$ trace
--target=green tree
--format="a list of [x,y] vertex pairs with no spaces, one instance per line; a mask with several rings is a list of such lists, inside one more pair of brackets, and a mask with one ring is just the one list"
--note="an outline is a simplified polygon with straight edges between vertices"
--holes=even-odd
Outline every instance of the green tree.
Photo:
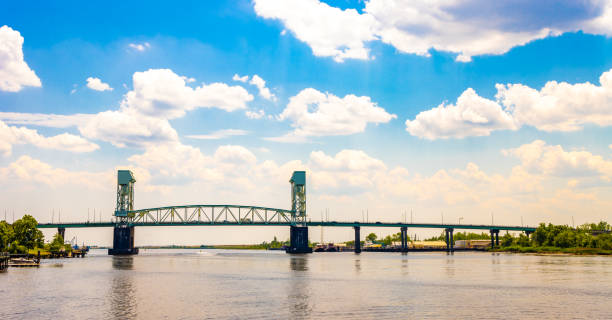
[[514,241],[513,237],[511,234],[507,233],[502,237],[501,242],[501,246],[504,247],[508,247],[512,245]]
[[524,234],[520,234],[517,240],[516,241],[517,245],[521,246],[522,247],[527,247],[531,246],[531,241],[530,243],[529,237],[528,237]]
[[36,247],[42,247],[44,237],[41,231],[37,229],[37,222],[35,218],[30,215],[25,215],[20,219],[16,220],[13,224],[14,235],[14,239],[19,245],[23,246],[28,249],[32,249]]
[[570,230],[563,230],[555,236],[553,243],[555,247],[565,248],[576,247],[576,244],[574,232]]
[[13,242],[14,238],[14,233],[12,225],[8,223],[5,221],[0,221],[0,251],[7,251],[8,247]]
[[64,239],[60,233],[56,233],[52,241],[49,246],[49,250],[53,252],[57,252],[61,250],[64,246]]
[[371,233],[366,236],[366,240],[368,240],[372,242],[376,240],[377,239],[377,235],[375,233]]

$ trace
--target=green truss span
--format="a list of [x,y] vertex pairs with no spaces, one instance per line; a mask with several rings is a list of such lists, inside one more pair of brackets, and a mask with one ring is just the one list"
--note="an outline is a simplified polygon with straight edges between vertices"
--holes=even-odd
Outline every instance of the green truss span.
[[[129,211],[128,214],[131,218],[130,225],[146,227],[163,226],[289,226],[293,224],[291,218],[292,211],[290,210],[262,207],[227,205],[190,205],[186,206],[175,206],[144,209]],[[346,227],[399,227],[422,228],[477,230],[502,230],[531,232],[535,231],[536,227],[520,226],[486,225],[452,224],[418,223],[388,222],[328,221],[307,221],[307,226]],[[104,227],[114,227],[116,222],[109,221],[107,222],[74,222],[52,223],[39,223],[38,228],[81,228]]]
[[[398,223],[386,222],[376,223],[354,222],[338,222],[316,221],[309,221],[306,226],[345,227],[353,227],[357,226],[364,227],[398,227],[421,228],[430,228],[443,229],[448,228],[470,230],[494,230],[523,231],[532,232],[537,229],[533,227],[511,226],[497,225],[436,224],[406,223],[396,222]],[[271,222],[267,223],[259,222],[246,223],[226,222],[218,222],[214,223],[206,222],[162,222],[158,223],[148,222],[137,222],[129,224],[134,226],[145,227],[178,226],[291,226],[292,224],[288,222]],[[38,224],[38,228],[83,228],[106,227],[115,227],[115,222],[69,222],[65,223],[42,223]]]

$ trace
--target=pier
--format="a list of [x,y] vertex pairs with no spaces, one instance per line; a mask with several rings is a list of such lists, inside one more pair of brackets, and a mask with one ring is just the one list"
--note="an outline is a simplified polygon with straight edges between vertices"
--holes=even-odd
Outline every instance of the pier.
[[9,253],[4,252],[0,252],[0,271],[6,270],[8,268],[8,264],[10,259],[10,257]]

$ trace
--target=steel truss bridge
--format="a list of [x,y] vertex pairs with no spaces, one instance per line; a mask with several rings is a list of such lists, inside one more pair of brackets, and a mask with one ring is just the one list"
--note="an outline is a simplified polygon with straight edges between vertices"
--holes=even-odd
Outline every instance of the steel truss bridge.
[[[291,220],[292,210],[238,205],[188,205],[186,206],[174,206],[144,209],[129,211],[127,215],[134,216],[130,224],[134,226],[150,227],[161,226],[290,226],[294,224]],[[419,223],[395,222],[371,222],[349,221],[306,221],[307,226],[340,227],[396,227],[448,229],[477,230],[497,230],[518,231],[532,233],[537,228],[523,226],[491,225],[457,224]],[[39,223],[38,228],[80,228],[103,227],[113,227],[118,223],[114,221],[105,221],[103,222],[75,222]]]
[[306,216],[306,202],[305,171],[296,171],[290,179],[292,210],[253,206],[235,205],[195,205],[173,206],[133,210],[135,180],[131,171],[122,170],[118,171],[117,203],[115,214],[115,221],[99,222],[75,222],[39,223],[38,228],[56,228],[63,237],[66,228],[114,227],[113,249],[109,249],[109,254],[137,254],[139,249],[134,247],[134,227],[177,226],[290,226],[290,245],[287,249],[287,253],[308,253],[313,251],[308,246],[308,226],[337,227],[352,227],[355,231],[355,252],[360,252],[360,227],[395,227],[401,230],[402,249],[407,249],[407,228],[429,228],[444,229],[448,251],[454,251],[453,231],[457,229],[468,230],[489,230],[491,234],[491,245],[499,245],[499,230],[526,232],[527,236],[535,231],[535,227],[492,225],[417,223],[395,222],[324,221],[309,221]]

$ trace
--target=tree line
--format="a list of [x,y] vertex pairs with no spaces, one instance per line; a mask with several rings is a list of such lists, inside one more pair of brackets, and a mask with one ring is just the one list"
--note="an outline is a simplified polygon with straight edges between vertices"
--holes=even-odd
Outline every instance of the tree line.
[[507,247],[540,247],[563,248],[587,248],[607,250],[612,250],[612,229],[609,223],[603,221],[596,223],[584,224],[575,228],[565,225],[557,225],[541,223],[530,238],[522,234],[518,236],[514,236],[508,233],[500,238],[500,245],[502,248]]
[[64,244],[64,239],[59,233],[55,235],[53,241],[47,244],[44,243],[44,235],[37,227],[38,224],[35,218],[30,215],[24,215],[22,218],[15,221],[11,224],[5,221],[0,221],[0,252],[21,253],[26,253],[30,250],[37,249],[55,252],[63,250],[70,251],[71,249],[70,245]]

